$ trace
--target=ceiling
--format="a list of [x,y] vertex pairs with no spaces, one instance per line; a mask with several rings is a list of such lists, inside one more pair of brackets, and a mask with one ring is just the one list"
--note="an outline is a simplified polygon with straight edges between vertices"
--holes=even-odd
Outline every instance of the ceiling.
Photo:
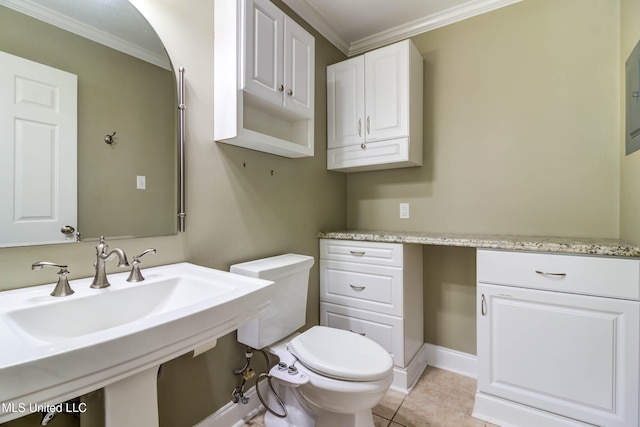
[[[523,0],[281,0],[327,39],[348,56],[362,53],[369,50],[515,3]],[[146,21],[127,0],[101,0],[97,1],[75,0],[0,0],[0,4],[14,9],[145,60],[170,69],[170,65],[162,45]]]
[[357,54],[437,28],[518,2],[523,0],[284,0],[282,1],[348,56]]

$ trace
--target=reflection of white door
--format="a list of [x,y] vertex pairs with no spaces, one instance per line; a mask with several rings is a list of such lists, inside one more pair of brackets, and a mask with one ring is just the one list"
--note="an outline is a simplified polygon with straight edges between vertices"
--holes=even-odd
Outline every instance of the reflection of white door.
[[77,226],[77,76],[66,72],[2,52],[0,52],[0,246],[7,246],[70,241],[60,230],[62,226]]

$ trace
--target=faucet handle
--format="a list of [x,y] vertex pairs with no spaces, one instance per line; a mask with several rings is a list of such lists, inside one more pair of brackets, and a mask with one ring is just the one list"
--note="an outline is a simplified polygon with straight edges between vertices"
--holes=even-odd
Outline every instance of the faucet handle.
[[132,267],[131,273],[127,279],[128,282],[139,282],[145,280],[141,273],[139,265],[140,263],[140,258],[146,254],[151,253],[156,254],[156,249],[150,248],[144,250],[141,254],[134,256],[131,263]]
[[55,297],[66,296],[73,294],[74,292],[69,285],[67,276],[69,275],[69,271],[67,269],[67,265],[52,263],[53,262],[40,261],[32,264],[32,270],[38,271],[45,267],[60,268],[58,272],[58,281],[53,291],[50,295]]

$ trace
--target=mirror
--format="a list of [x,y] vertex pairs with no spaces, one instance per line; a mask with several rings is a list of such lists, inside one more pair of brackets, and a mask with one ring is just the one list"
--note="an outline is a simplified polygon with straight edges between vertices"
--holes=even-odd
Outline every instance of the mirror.
[[[68,224],[81,233],[82,240],[93,239],[103,235],[112,238],[124,238],[176,234],[177,190],[177,150],[176,145],[177,123],[177,93],[175,76],[170,61],[158,36],[138,10],[126,0],[0,0],[0,51],[77,76],[77,224]],[[42,203],[42,195],[35,184],[24,187],[21,192],[13,191],[20,203]],[[24,243],[3,242],[3,233],[0,227],[0,246],[52,243],[48,238],[37,238]],[[0,133],[0,144],[16,144],[12,141]],[[2,199],[9,200],[14,194],[1,194]],[[70,188],[60,187],[59,193],[71,192]],[[67,235],[66,241],[75,241],[75,234]],[[30,165],[25,168],[40,169],[40,165]]]

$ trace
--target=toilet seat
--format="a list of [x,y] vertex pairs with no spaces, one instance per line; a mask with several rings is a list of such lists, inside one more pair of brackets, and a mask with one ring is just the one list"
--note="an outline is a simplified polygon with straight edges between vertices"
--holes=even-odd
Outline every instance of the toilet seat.
[[321,375],[338,380],[351,381],[374,381],[384,379],[388,377],[393,368],[393,360],[386,350],[370,339],[352,332],[323,326],[314,326],[291,340],[288,345],[288,350],[308,369]]

